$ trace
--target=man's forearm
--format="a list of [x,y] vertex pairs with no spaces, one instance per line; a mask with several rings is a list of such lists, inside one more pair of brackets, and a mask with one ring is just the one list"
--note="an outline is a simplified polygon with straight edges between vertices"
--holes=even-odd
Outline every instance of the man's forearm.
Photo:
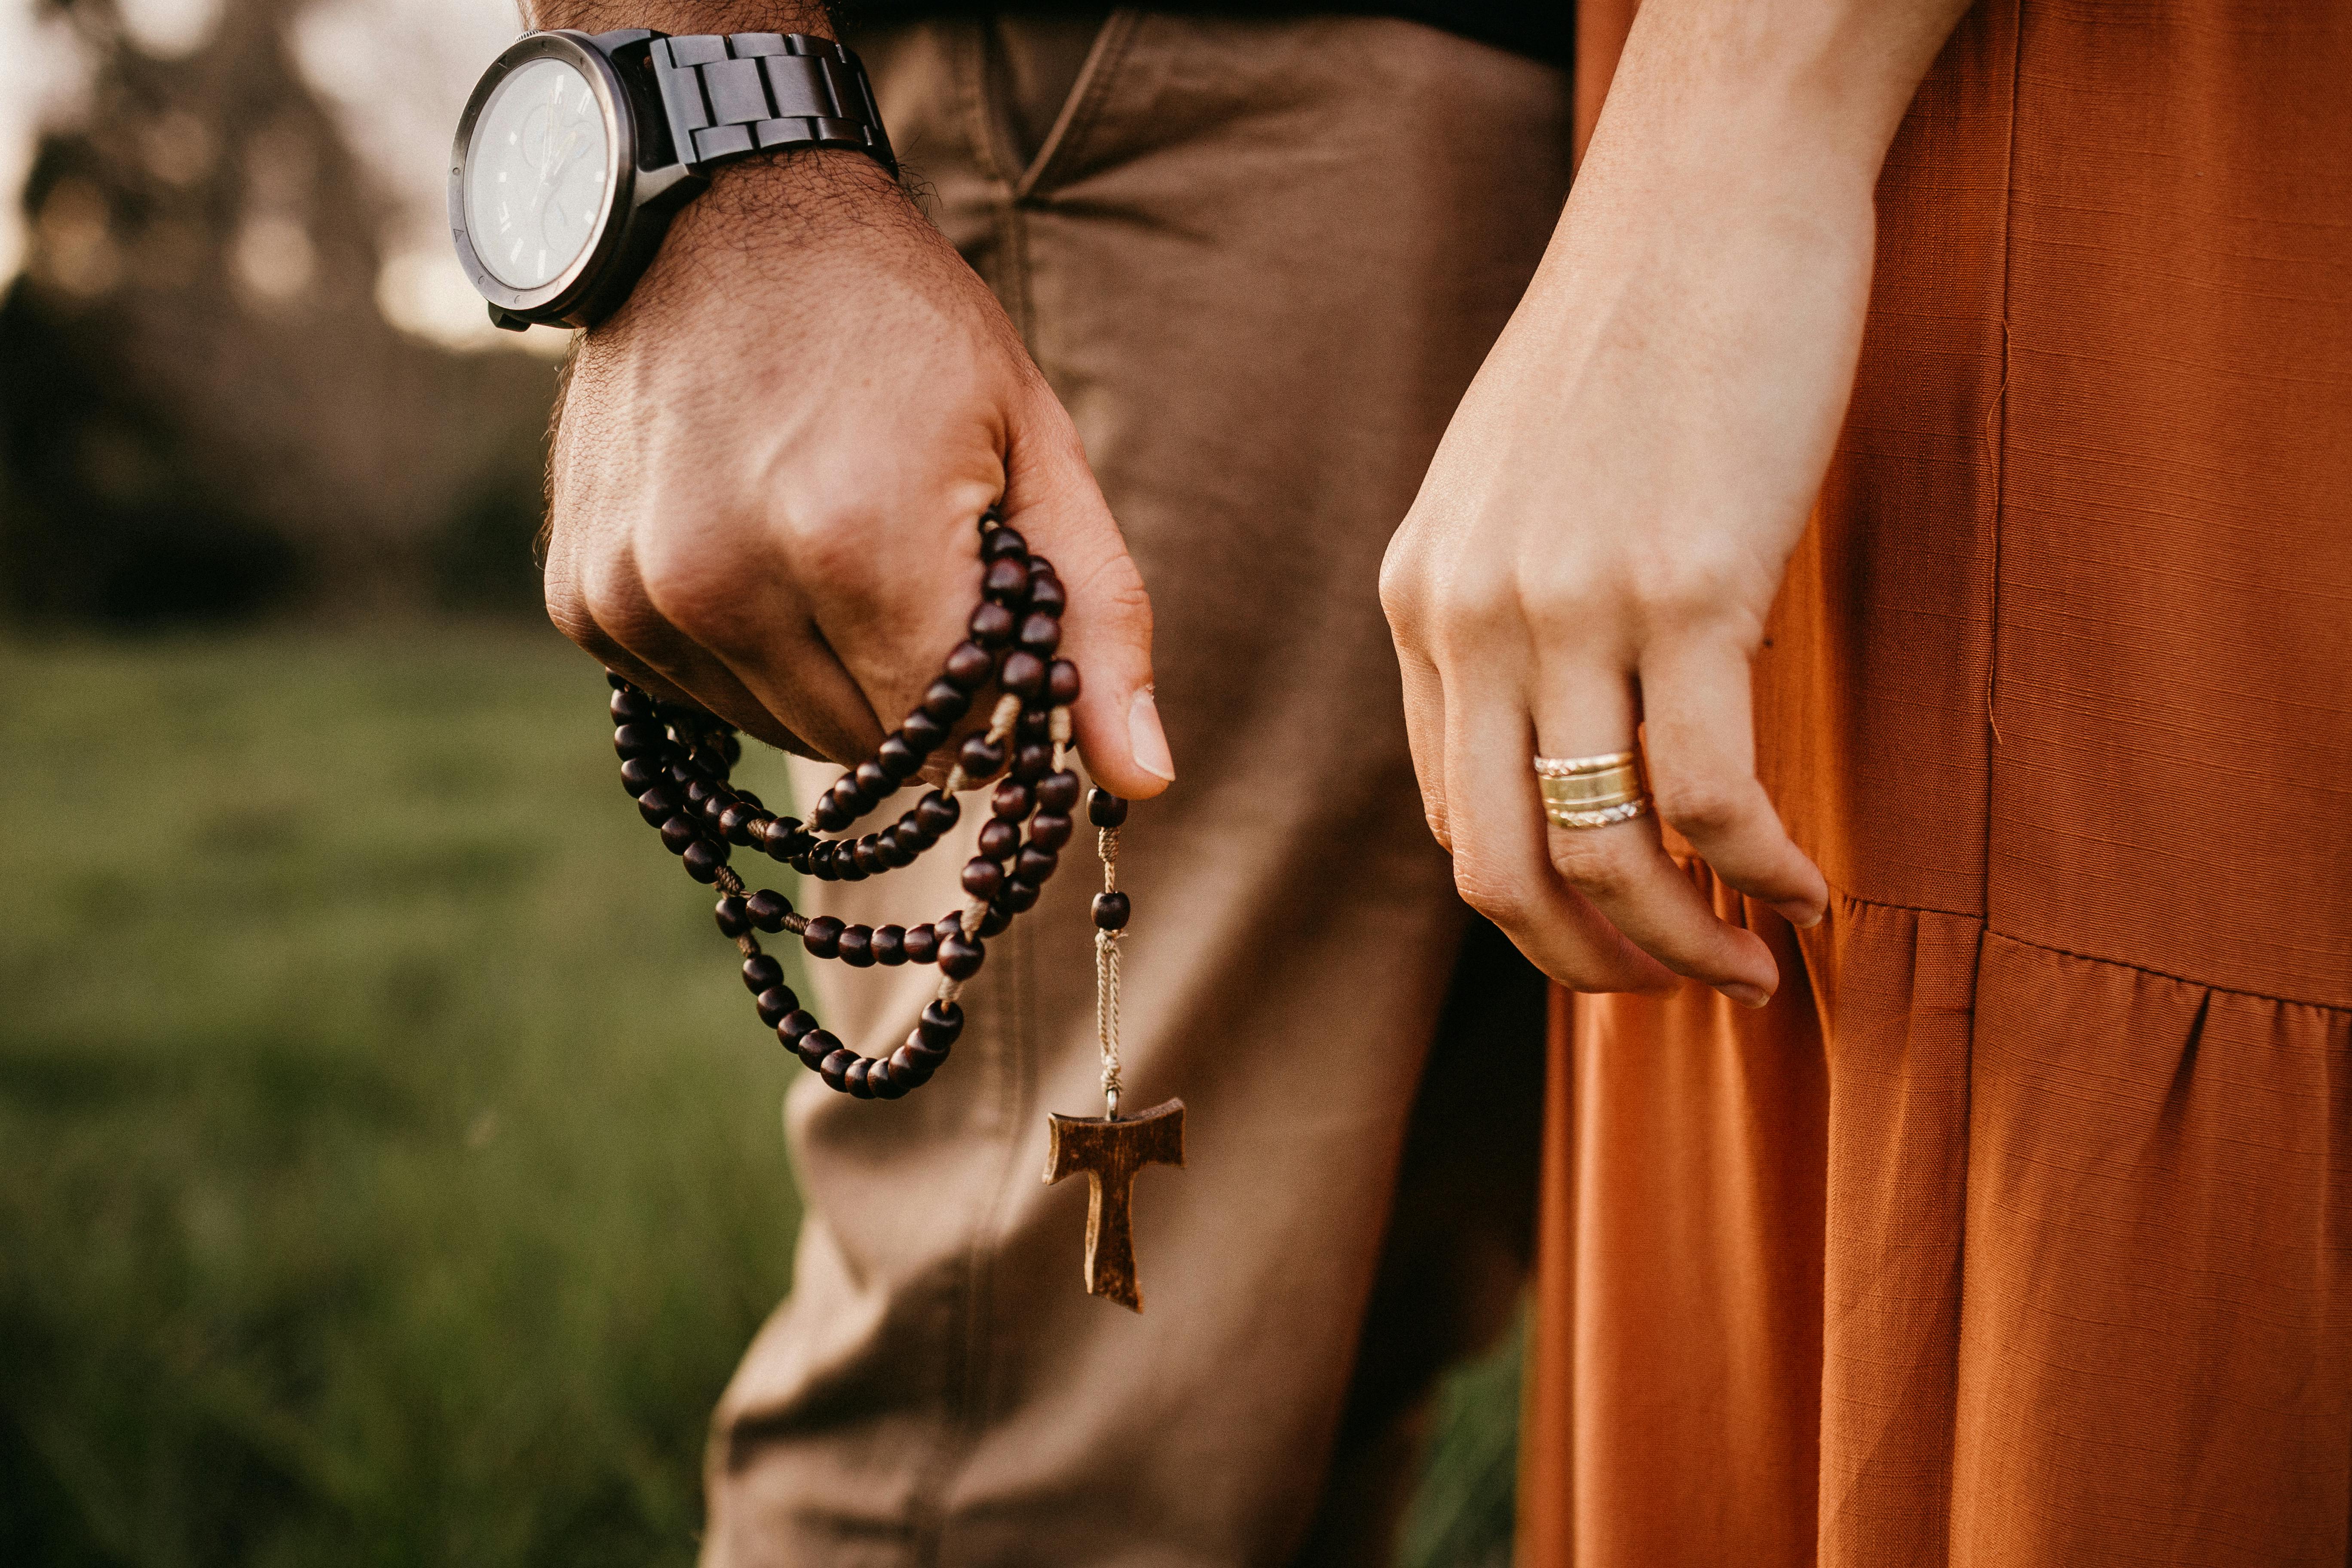
[[593,33],[628,27],[645,27],[669,34],[798,33],[830,37],[836,36],[825,5],[820,0],[524,0],[524,11],[531,27],[544,29],[565,28]]

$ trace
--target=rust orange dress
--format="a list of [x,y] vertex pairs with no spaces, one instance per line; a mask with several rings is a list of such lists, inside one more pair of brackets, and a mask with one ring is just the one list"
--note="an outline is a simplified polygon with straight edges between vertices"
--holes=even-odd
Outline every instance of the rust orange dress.
[[[1774,943],[1788,978],[1771,1007],[1751,1015],[1696,988],[1673,1000],[1556,997],[1538,1310],[1521,1489],[1520,1568],[2345,1566],[2352,1519],[2352,5],[2305,0],[2007,0],[1970,13],[1918,95],[1880,184],[1879,266],[1856,395],[1811,531],[1795,557],[1756,677],[1759,753],[1773,798],[1834,889],[1830,919],[1804,934],[1718,888],[1717,906]],[[1604,79],[1625,5],[1587,5],[1586,80]]]

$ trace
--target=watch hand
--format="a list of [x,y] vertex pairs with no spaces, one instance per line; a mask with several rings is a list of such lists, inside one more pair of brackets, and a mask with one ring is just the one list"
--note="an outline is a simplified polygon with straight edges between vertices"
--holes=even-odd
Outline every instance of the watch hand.
[[584,150],[585,140],[578,129],[574,128],[568,134],[561,148],[542,163],[540,185],[535,192],[531,211],[535,217],[541,216],[554,196],[559,177]]

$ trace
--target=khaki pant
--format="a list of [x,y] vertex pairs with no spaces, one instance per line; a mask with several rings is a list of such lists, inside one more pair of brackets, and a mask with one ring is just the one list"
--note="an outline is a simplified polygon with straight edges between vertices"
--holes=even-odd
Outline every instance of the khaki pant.
[[[1433,1057],[1467,919],[1422,818],[1402,731],[1395,660],[1377,600],[1377,567],[1453,409],[1538,259],[1567,187],[1570,94],[1561,72],[1439,31],[1389,19],[1229,22],[1120,12],[1069,47],[1068,24],[943,23],[858,41],[877,71],[887,122],[935,218],[997,291],[1071,413],[1156,602],[1158,693],[1181,778],[1130,818],[1120,873],[1136,901],[1124,980],[1127,1103],[1186,1100],[1188,1167],[1146,1169],[1135,1185],[1142,1316],[1083,1294],[1084,1183],[1045,1186],[1046,1111],[1099,1115],[1088,900],[1097,872],[1085,840],[966,994],[967,1033],[935,1083],[898,1103],[858,1102],[803,1083],[786,1110],[807,1203],[794,1292],[756,1340],[716,1416],[705,1561],[715,1565],[1375,1563],[1408,1476],[1412,1415],[1436,1366],[1496,1329],[1518,1289],[1531,1182],[1538,1017],[1513,1008],[1516,956],[1480,948]],[[859,1050],[886,1052],[924,1002],[929,972],[815,968],[827,1022]],[[950,909],[966,847],[951,842],[905,872],[809,892],[826,913],[904,921]]]

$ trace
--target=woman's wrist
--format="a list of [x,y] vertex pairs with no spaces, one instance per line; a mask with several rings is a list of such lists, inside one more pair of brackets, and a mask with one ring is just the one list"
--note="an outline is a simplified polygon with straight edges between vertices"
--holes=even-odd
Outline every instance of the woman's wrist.
[[1688,196],[1712,189],[1726,196],[1794,185],[1825,200],[1866,196],[1915,91],[1966,5],[1966,0],[1790,0],[1727,6],[1706,0],[1651,0],[1642,7],[1617,68],[1588,163],[1639,159],[1644,185],[1654,180]]

